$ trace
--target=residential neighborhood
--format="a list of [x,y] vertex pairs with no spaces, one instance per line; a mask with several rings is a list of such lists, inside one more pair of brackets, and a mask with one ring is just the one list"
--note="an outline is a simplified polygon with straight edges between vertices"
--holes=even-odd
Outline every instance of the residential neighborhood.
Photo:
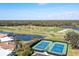
[[0,56],[7,56],[12,53],[15,48],[16,48],[16,43],[15,45],[14,39],[13,39],[9,37],[5,34],[0,34]]

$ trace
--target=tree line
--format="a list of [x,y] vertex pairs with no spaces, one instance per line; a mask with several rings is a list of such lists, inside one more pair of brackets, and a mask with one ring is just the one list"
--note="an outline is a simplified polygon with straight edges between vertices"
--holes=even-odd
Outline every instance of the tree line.
[[0,26],[16,26],[25,25],[29,25],[42,26],[70,26],[79,25],[79,20],[0,20]]

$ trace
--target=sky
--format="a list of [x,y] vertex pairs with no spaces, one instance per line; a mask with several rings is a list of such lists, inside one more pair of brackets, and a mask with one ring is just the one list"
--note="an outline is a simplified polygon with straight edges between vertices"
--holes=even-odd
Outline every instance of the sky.
[[0,3],[0,20],[79,20],[79,4],[77,3],[69,3],[71,4],[67,3]]

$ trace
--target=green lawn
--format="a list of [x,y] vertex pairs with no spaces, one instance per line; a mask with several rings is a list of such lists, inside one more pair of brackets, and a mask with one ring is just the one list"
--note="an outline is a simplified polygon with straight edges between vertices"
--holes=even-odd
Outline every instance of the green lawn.
[[[68,29],[68,31],[64,32],[57,32],[65,29],[57,27],[49,27],[35,26],[16,26],[10,27],[2,26],[4,27],[0,27],[0,31],[12,32],[20,34],[31,34],[35,35],[33,34],[37,35],[41,35],[46,36],[45,39],[48,40],[62,41],[66,41],[64,40],[64,36],[67,32],[74,31],[72,29]],[[76,52],[78,56],[79,54],[79,50],[72,49],[70,45],[69,44],[68,55],[75,55],[75,51]],[[79,33],[79,31],[74,30],[76,31],[75,32]]]

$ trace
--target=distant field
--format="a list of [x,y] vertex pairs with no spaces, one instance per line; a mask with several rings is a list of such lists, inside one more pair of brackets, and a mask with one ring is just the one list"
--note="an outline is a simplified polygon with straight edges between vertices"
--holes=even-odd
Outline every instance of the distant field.
[[32,34],[33,33],[34,35],[34,33],[38,34],[42,34],[55,32],[59,31],[64,29],[65,28],[53,27],[48,27],[36,26],[0,26],[0,31],[5,31],[18,33],[25,34],[29,34],[27,33]]

